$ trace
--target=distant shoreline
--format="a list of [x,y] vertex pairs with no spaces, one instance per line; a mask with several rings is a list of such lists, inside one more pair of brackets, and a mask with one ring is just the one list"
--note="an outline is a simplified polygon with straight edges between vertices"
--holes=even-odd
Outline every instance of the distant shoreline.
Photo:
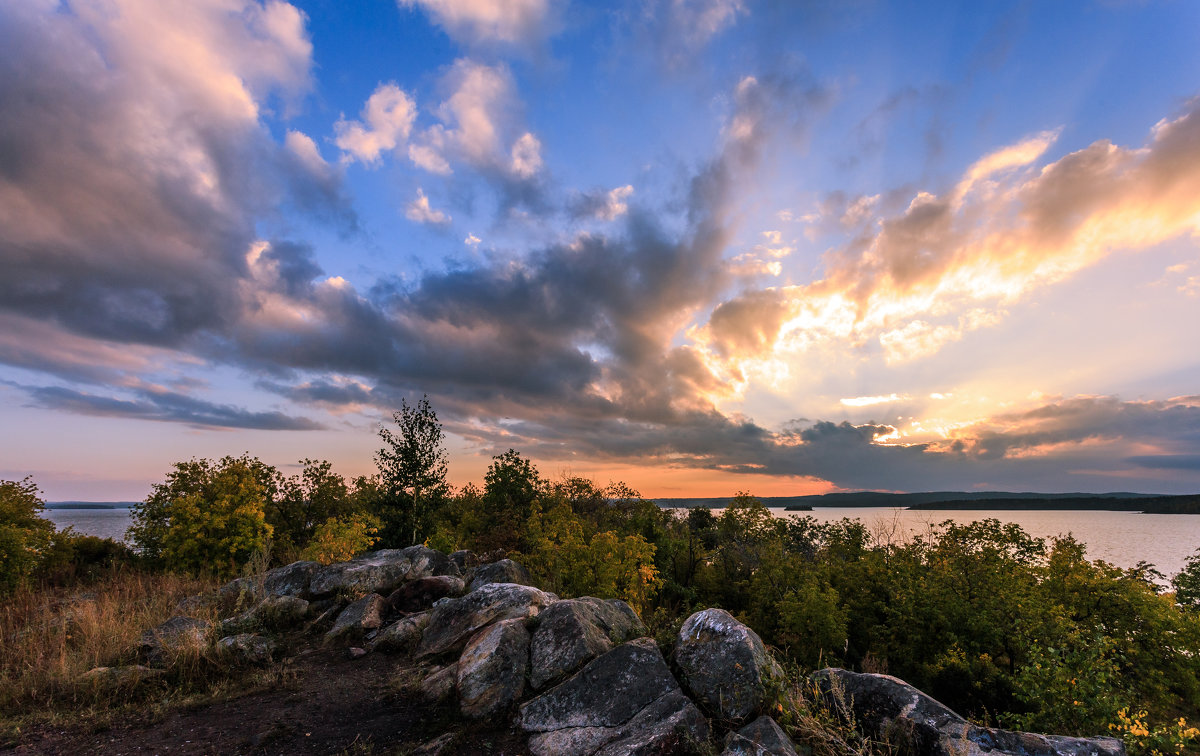
[[105,510],[128,509],[141,502],[100,502],[78,501],[58,501],[54,502],[46,502],[45,509],[50,510],[69,510],[73,509],[84,510]]
[[[928,492],[906,493],[872,492],[868,491],[785,497],[757,497],[767,508],[782,508],[788,511],[810,511],[814,508],[897,508],[924,511],[954,510],[987,511],[1123,511],[1153,514],[1200,514],[1200,494],[1174,495],[1170,496],[1124,492],[1098,494],[1076,493],[1051,494],[1027,492],[1016,493],[995,491],[977,492]],[[710,497],[706,498],[661,498],[656,500],[659,505],[668,508],[727,508],[733,497]]]

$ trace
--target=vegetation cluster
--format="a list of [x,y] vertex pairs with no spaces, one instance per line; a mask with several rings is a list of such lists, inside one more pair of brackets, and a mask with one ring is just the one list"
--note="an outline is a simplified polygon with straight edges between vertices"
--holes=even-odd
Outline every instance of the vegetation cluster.
[[[993,519],[964,524],[946,521],[911,539],[849,519],[823,524],[808,516],[776,517],[752,495],[739,493],[724,511],[663,509],[620,482],[605,486],[571,475],[548,479],[514,449],[494,457],[482,485],[450,490],[441,427],[427,399],[394,414],[395,427],[382,429],[376,474],[347,481],[324,461],[303,460],[300,473],[290,477],[249,455],[177,463],[136,510],[129,537],[135,549],[59,531],[37,516],[41,503],[32,481],[0,483],[0,588],[29,603],[33,584],[94,579],[101,569],[220,578],[303,558],[332,563],[365,550],[423,543],[447,552],[465,548],[488,557],[508,556],[526,565],[538,585],[565,597],[585,595],[625,599],[666,646],[685,617],[701,607],[720,606],[751,626],[801,674],[823,665],[894,674],[981,723],[1054,733],[1121,736],[1134,753],[1178,753],[1191,750],[1200,733],[1186,723],[1200,716],[1200,552],[1166,590],[1162,575],[1146,563],[1126,570],[1086,558],[1084,545],[1069,536],[1044,540]],[[10,613],[4,619],[5,658],[12,658],[12,635],[20,634]],[[11,688],[20,674],[7,669],[4,684]],[[88,663],[104,663],[96,650]]]

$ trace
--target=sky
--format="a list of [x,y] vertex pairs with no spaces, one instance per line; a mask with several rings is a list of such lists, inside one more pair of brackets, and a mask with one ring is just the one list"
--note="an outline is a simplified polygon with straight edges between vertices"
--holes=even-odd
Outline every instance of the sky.
[[516,448],[546,475],[624,481],[649,497],[811,494],[845,489],[1200,492],[1200,4],[1183,0],[949,3],[872,0],[619,0],[610,3],[557,0],[0,0],[0,479],[32,477],[49,500],[138,500],[180,460],[250,453],[290,474],[304,458],[327,459],[346,477],[372,473],[378,430],[402,404],[428,397],[446,431],[452,485],[480,482],[492,456]]

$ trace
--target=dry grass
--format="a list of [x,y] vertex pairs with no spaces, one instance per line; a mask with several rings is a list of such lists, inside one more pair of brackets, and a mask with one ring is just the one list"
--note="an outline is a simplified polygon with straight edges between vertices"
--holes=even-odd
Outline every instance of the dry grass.
[[[119,705],[129,700],[80,681],[80,675],[97,666],[110,666],[131,661],[141,633],[175,615],[179,599],[215,588],[213,581],[120,569],[85,587],[28,589],[5,597],[0,604],[0,726],[11,732],[22,721],[60,717]],[[176,682],[182,677],[203,673],[204,660],[198,650],[194,659],[172,659],[168,682]]]

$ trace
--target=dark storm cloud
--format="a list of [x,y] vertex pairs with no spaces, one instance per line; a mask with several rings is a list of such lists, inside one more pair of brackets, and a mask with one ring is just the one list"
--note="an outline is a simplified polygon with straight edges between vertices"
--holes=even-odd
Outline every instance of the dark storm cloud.
[[25,391],[33,399],[35,406],[68,411],[85,415],[174,422],[201,427],[266,430],[318,430],[321,425],[307,418],[289,416],[280,412],[253,412],[232,406],[209,403],[176,392],[144,390],[136,391],[138,398],[133,400],[90,394],[60,387],[26,387]]

